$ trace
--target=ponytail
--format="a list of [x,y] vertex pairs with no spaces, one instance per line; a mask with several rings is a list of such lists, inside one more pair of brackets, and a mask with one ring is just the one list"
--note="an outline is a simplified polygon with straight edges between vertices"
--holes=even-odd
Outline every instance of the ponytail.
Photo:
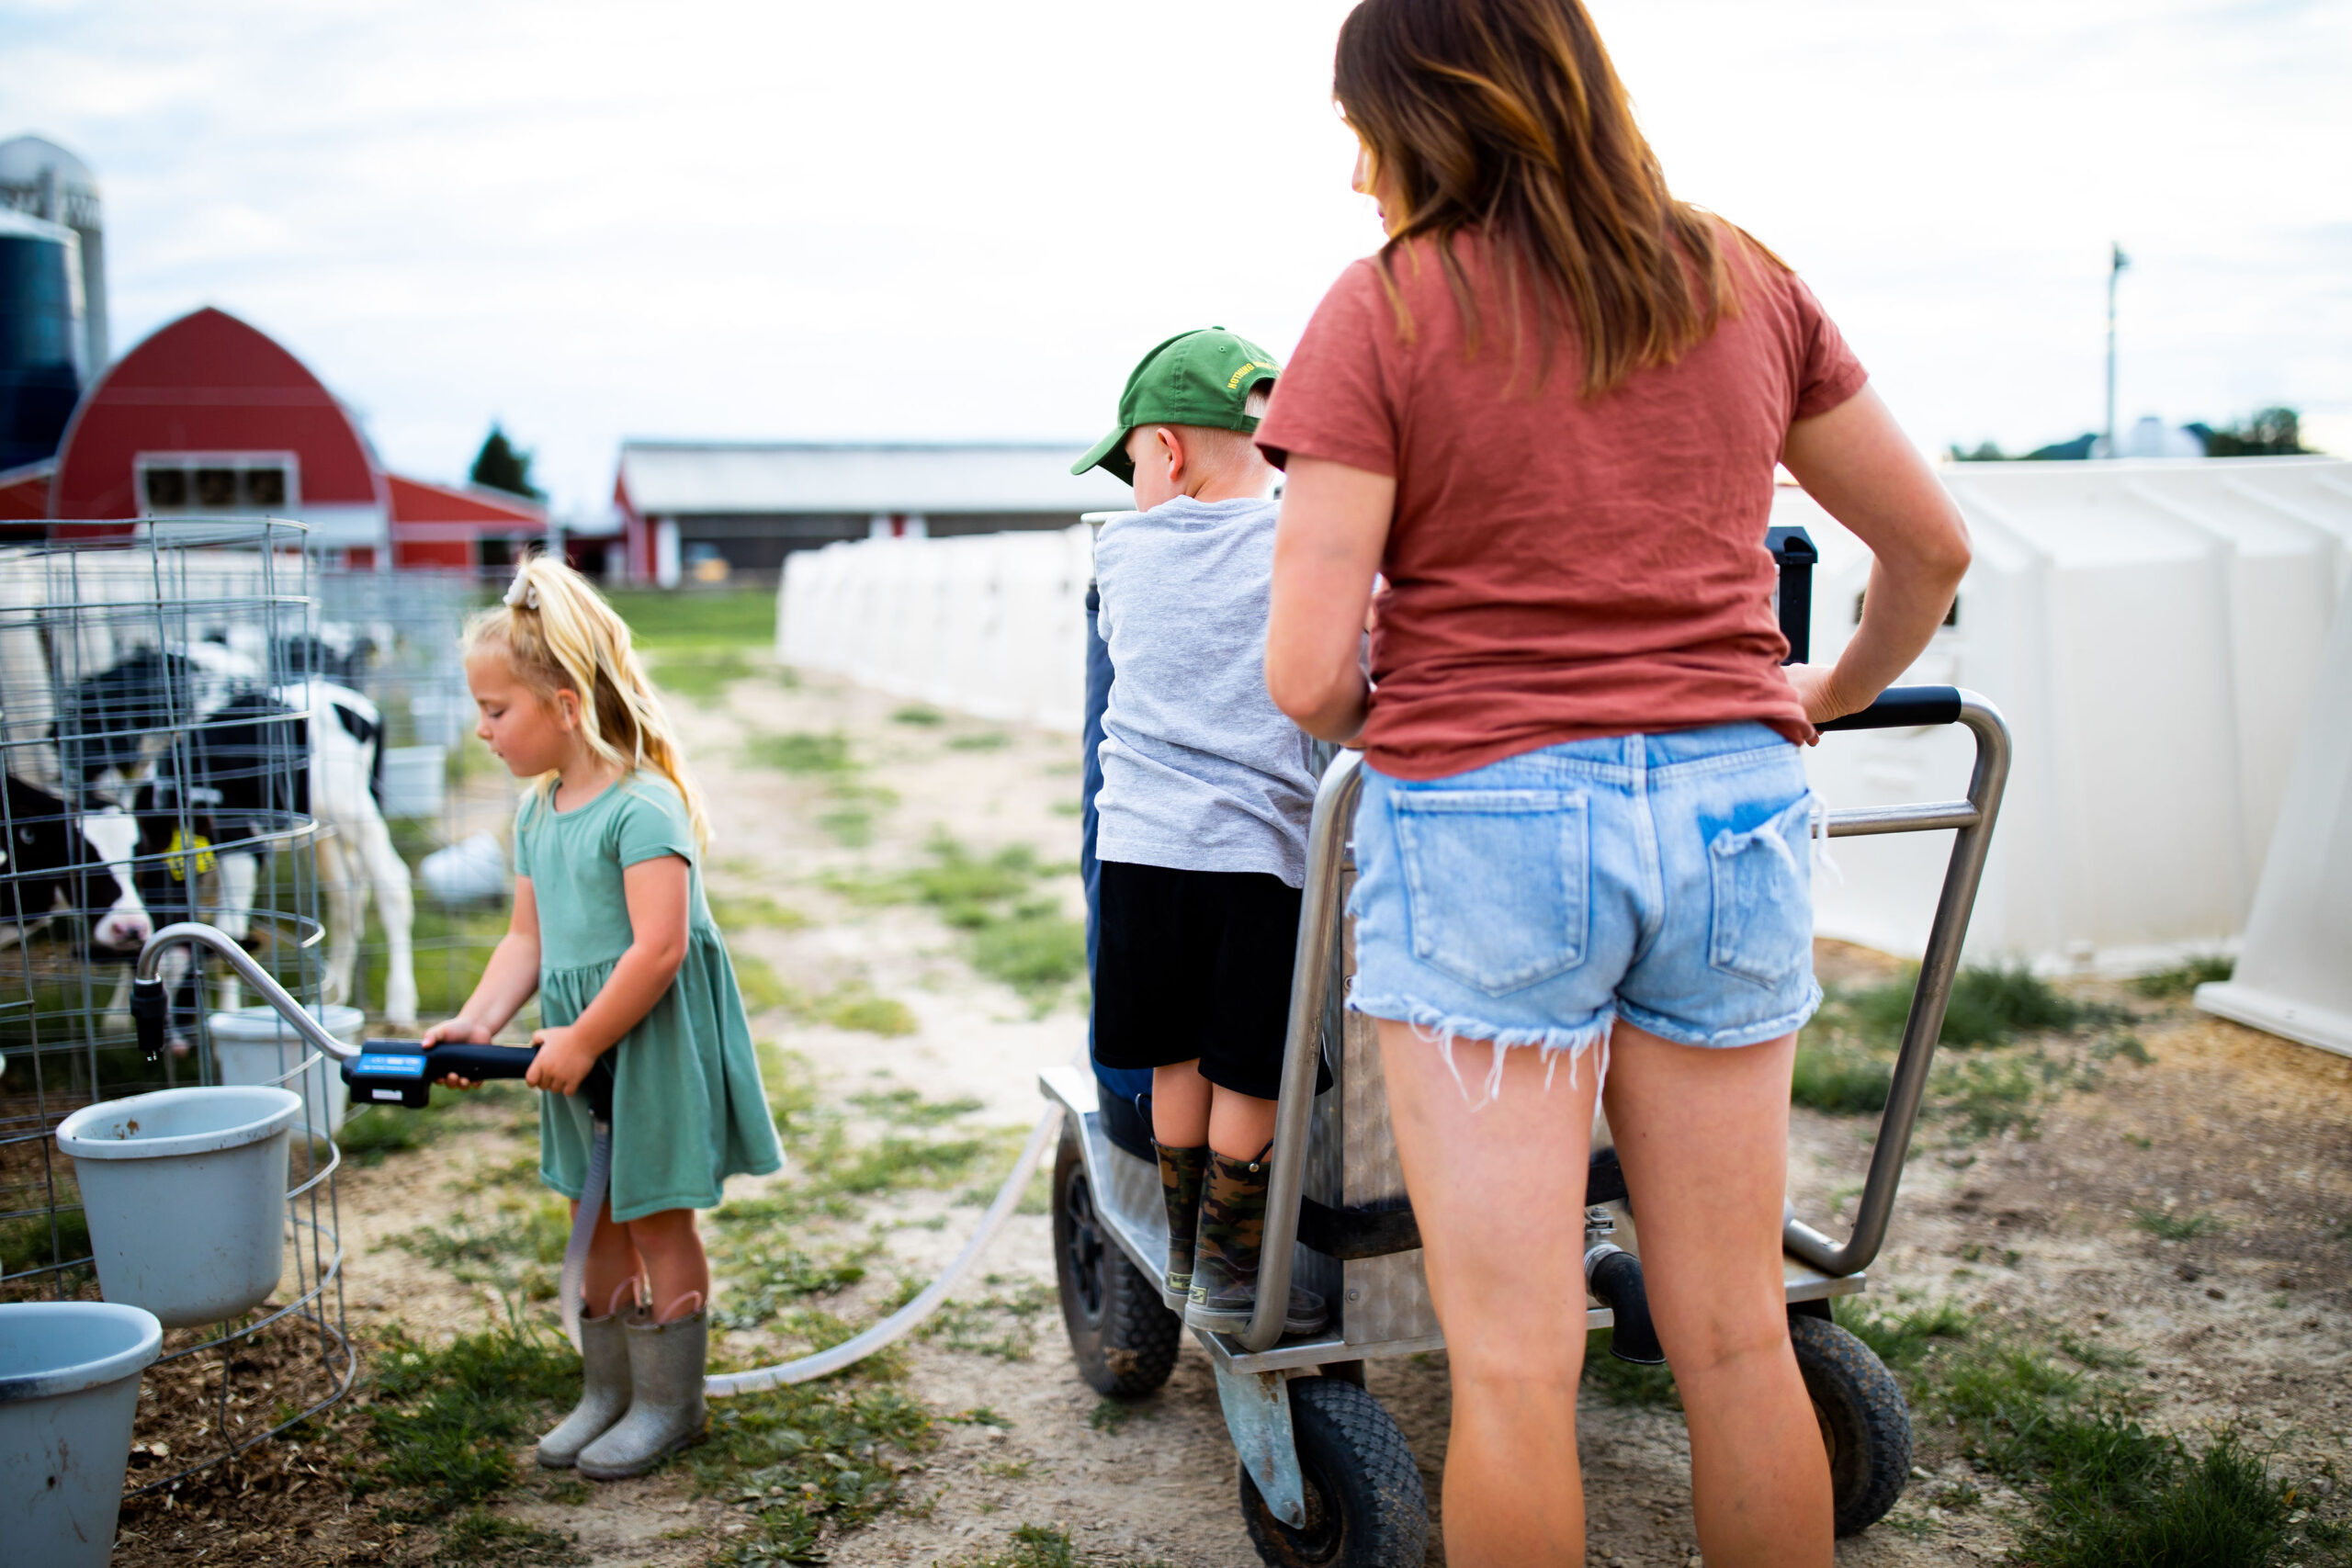
[[[525,556],[502,605],[480,612],[466,626],[461,644],[467,656],[492,647],[503,651],[518,679],[550,702],[558,691],[570,690],[580,697],[582,736],[593,755],[624,770],[650,767],[671,782],[684,800],[698,849],[707,849],[711,835],[705,802],[685,766],[682,747],[662,703],[644,672],[627,624],[587,580],[563,563],[541,554]],[[552,778],[544,776],[536,785],[544,794]]]

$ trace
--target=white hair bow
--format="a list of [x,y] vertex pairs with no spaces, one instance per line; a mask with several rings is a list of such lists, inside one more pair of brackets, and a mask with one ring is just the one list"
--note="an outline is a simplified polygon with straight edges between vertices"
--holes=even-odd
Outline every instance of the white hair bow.
[[503,599],[504,604],[511,608],[526,608],[535,611],[539,608],[539,599],[536,587],[529,582],[526,565],[519,569]]

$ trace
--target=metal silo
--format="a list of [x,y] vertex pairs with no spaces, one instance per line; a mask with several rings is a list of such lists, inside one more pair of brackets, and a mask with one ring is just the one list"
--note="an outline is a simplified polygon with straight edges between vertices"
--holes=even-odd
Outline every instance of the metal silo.
[[94,174],[76,155],[45,139],[27,134],[0,143],[0,206],[73,229],[80,244],[80,289],[85,302],[81,355],[85,382],[95,379],[111,363],[103,231],[98,187]]
[[0,210],[0,471],[52,457],[87,378],[80,241],[73,229],[13,211]]

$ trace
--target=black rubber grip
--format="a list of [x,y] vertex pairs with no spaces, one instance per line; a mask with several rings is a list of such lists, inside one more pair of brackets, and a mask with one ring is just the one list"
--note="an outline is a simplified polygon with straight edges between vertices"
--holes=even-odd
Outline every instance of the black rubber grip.
[[152,1065],[161,1061],[166,1047],[168,1005],[164,983],[159,979],[133,979],[130,1010],[134,1022],[138,1043],[145,1061]]
[[519,1047],[452,1042],[436,1044],[426,1053],[434,1079],[451,1074],[469,1080],[520,1079],[526,1076],[538,1051],[535,1045]]
[[1867,708],[1818,726],[1823,732],[1940,726],[1959,722],[1962,703],[1957,687],[1939,686],[1889,687]]

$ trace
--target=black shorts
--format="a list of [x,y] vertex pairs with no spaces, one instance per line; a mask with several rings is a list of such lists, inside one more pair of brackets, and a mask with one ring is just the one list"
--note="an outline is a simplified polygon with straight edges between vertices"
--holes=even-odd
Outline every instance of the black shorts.
[[1093,982],[1094,1055],[1101,1066],[1120,1068],[1152,1068],[1199,1060],[1202,1076],[1216,1086],[1268,1100],[1278,1097],[1302,894],[1269,874],[1204,872],[1106,861],[1100,864],[1099,946]]

